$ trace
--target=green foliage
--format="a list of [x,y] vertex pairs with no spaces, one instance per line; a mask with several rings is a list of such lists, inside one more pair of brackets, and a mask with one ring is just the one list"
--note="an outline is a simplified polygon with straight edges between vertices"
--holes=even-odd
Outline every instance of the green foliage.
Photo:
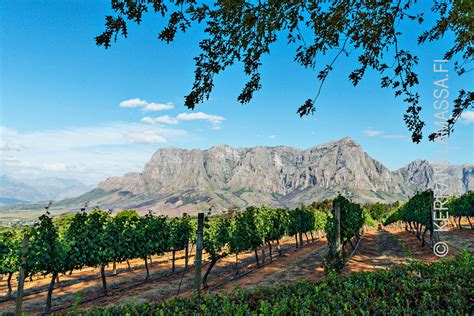
[[220,217],[210,222],[208,218],[206,218],[203,237],[203,247],[205,251],[209,254],[211,260],[220,257],[227,247],[230,241],[231,219],[224,217]]
[[117,231],[118,233],[118,239],[110,238],[116,241],[110,250],[111,257],[110,259],[114,258],[118,261],[124,261],[139,257],[138,254],[142,249],[144,245],[144,235],[140,217],[135,210],[124,210],[117,213],[108,223],[106,230],[111,231],[107,233],[108,238],[114,236]]
[[231,236],[230,249],[231,253],[238,253],[249,250],[254,250],[262,244],[262,239],[258,231],[257,226],[255,222],[255,214],[256,212],[254,208],[250,207],[244,211],[237,214],[233,222],[232,221],[230,236]]
[[327,199],[326,199],[322,201],[315,201],[311,203],[308,207],[310,210],[314,211],[318,211],[326,213],[331,213],[333,208],[333,200]]
[[190,240],[192,236],[193,226],[192,226],[190,217],[186,213],[180,218],[171,218],[169,222],[170,232],[169,246],[173,250],[183,250]]
[[341,221],[341,243],[345,243],[354,236],[358,236],[360,230],[364,222],[363,214],[362,213],[362,209],[359,204],[353,203],[341,196],[334,200],[340,203],[341,209],[340,213]]
[[467,191],[467,192],[460,196],[460,197],[452,199],[448,204],[449,214],[455,216],[465,216],[474,217],[474,191]]
[[402,206],[398,208],[398,210],[390,215],[385,221],[385,226],[395,222],[400,221],[407,222],[411,230],[415,230],[417,238],[421,241],[423,247],[425,244],[425,236],[427,232],[433,232],[432,209],[433,195],[433,191],[430,190],[418,193]]
[[402,221],[422,225],[426,227],[430,230],[432,229],[431,208],[431,203],[432,191],[427,191],[418,193],[414,196],[406,203],[400,207],[385,220],[384,224],[388,225],[397,221]]
[[[339,206],[340,212],[340,245],[344,245],[349,242],[350,244],[352,237],[361,238],[359,233],[364,223],[364,218],[362,209],[360,205],[351,202],[340,194],[333,202],[334,204],[334,209]],[[336,249],[336,225],[335,216],[334,212],[332,217],[328,217],[325,228],[328,244],[328,250],[325,268],[329,270],[333,270],[340,271],[344,265],[344,259],[341,253]]]
[[148,214],[140,218],[140,231],[139,238],[141,247],[138,251],[138,257],[143,259],[151,255],[160,255],[164,253],[169,249],[170,229],[166,217],[162,216],[154,217],[150,211]]
[[310,211],[307,207],[302,206],[297,208],[293,209],[288,212],[288,217],[289,215],[287,230],[289,236],[294,235],[300,233],[305,233],[314,230],[315,224],[315,218],[314,212]]
[[364,224],[369,226],[372,227],[376,227],[378,226],[378,222],[372,218],[372,217],[369,211],[365,209],[363,209]]
[[53,222],[58,231],[60,238],[63,238],[75,215],[73,214],[65,214],[63,215],[62,215],[53,219]]
[[449,260],[436,262],[430,265],[420,262],[399,266],[392,269],[375,272],[354,272],[343,276],[330,274],[318,283],[303,281],[271,287],[261,287],[254,289],[238,289],[228,293],[212,293],[190,298],[178,297],[159,303],[114,305],[106,308],[96,308],[80,311],[80,315],[250,315],[469,315],[472,310],[472,281],[474,277],[474,254],[468,252]]
[[79,212],[81,213],[76,213],[71,221],[69,226],[65,233],[65,245],[67,250],[68,258],[68,270],[79,269],[83,267],[88,263],[88,259],[87,259],[90,255],[90,249],[93,247],[91,237],[89,232],[86,228],[86,224],[88,219],[88,215],[84,212]]
[[371,205],[369,209],[369,213],[372,218],[377,221],[381,221],[383,218],[386,212],[386,210],[385,206],[379,203],[378,203]]
[[12,229],[5,229],[0,232],[0,275],[9,273],[13,273],[19,270],[21,250],[22,246],[23,235],[20,231]]
[[261,206],[257,208],[254,208],[255,214],[255,221],[259,235],[263,240],[265,242],[279,240],[284,236],[286,228],[287,222],[287,214],[285,210],[281,209],[276,209],[265,206]]
[[63,246],[60,242],[57,228],[54,226],[53,221],[48,212],[45,214],[40,216],[39,221],[35,223],[29,234],[30,241],[27,256],[26,274],[30,276],[38,273],[47,274],[64,272],[67,268],[65,263],[66,261],[66,252]]
[[155,217],[150,213],[142,217],[134,210],[125,210],[118,213],[113,217],[101,210],[95,210],[89,213],[82,212],[74,215],[65,233],[64,242],[68,257],[67,264],[67,270],[78,269],[86,266],[99,267],[104,266],[111,262],[118,262],[138,258],[145,259],[154,254],[162,254],[169,249],[170,229],[165,216]]
[[324,229],[327,221],[328,215],[326,212],[319,211],[317,210],[315,211],[314,212],[314,230],[319,231],[325,230]]
[[111,220],[109,215],[105,211],[99,210],[94,210],[87,214],[87,220],[84,228],[87,232],[88,236],[87,241],[89,245],[86,250],[86,253],[84,257],[84,265],[91,267],[98,267],[107,265],[113,257],[113,247],[117,244],[117,240],[114,240],[114,236],[108,234],[108,226]]

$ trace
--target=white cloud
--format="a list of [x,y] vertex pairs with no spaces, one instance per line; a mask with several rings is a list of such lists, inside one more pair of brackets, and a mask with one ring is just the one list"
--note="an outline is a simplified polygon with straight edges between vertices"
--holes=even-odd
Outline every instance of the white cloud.
[[172,103],[170,102],[166,102],[168,103],[149,103],[144,106],[142,110],[144,112],[158,111],[165,110],[173,109],[174,107]]
[[141,119],[141,123],[142,122],[150,124],[161,123],[163,124],[174,125],[178,124],[178,120],[176,118],[168,116],[169,115],[163,115],[165,116],[155,117],[157,118],[148,117],[144,117]]
[[143,133],[136,133],[129,135],[128,134],[129,139],[135,143],[144,144],[163,143],[167,142],[165,138],[159,135],[158,135],[151,131],[147,131]]
[[464,111],[461,115],[461,122],[464,124],[468,125],[474,123],[474,111]]
[[270,135],[269,138],[272,139],[276,139],[277,135]]
[[46,163],[42,165],[42,169],[46,171],[66,171],[66,165],[63,163]]
[[177,119],[180,120],[188,121],[193,120],[203,120],[207,121],[211,123],[213,129],[220,129],[220,125],[225,119],[224,117],[216,115],[212,115],[201,112],[195,112],[191,113],[182,113],[177,116]]
[[147,101],[137,98],[133,98],[135,99],[130,99],[120,102],[119,106],[122,107],[130,108],[146,106],[148,103]]
[[141,107],[142,112],[146,112],[159,111],[173,109],[174,107],[172,102],[163,103],[159,103],[149,102],[145,100],[143,100],[139,98],[135,98],[131,99],[125,100],[119,103],[120,108],[121,107],[128,108],[134,108]]
[[212,123],[220,123],[225,120],[225,118],[221,116],[207,114],[202,112],[197,112],[193,113],[181,113],[176,117],[180,120],[206,120]]
[[382,131],[372,129],[368,128],[370,129],[363,130],[362,133],[364,135],[368,137],[380,137],[388,139],[401,139],[406,140],[408,139],[407,136],[402,135],[398,134],[388,134]]
[[368,129],[361,132],[366,136],[371,137],[375,137],[380,136],[384,134],[384,132],[376,130]]

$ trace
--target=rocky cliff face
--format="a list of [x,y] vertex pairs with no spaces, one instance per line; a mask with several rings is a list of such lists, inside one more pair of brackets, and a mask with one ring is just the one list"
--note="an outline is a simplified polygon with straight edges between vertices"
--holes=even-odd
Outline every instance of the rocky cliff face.
[[[187,150],[176,148],[166,148],[158,150],[140,173],[129,173],[122,177],[113,177],[99,184],[99,188],[95,190],[96,203],[103,207],[128,207],[142,209],[151,208],[164,211],[193,212],[204,209],[212,205],[218,209],[222,209],[235,205],[242,207],[250,205],[266,204],[283,207],[290,207],[320,199],[335,196],[339,191],[352,196],[355,200],[372,202],[405,199],[416,190],[429,187],[433,181],[433,168],[427,161],[415,161],[407,166],[396,171],[392,172],[363,151],[360,145],[350,138],[345,138],[340,140],[303,150],[283,146],[277,147],[232,148],[225,145],[216,146],[206,150]],[[450,167],[449,171],[452,176],[450,184],[453,193],[460,194],[473,187],[474,166],[470,165]]]
[[413,191],[418,189],[421,190],[433,187],[437,171],[442,177],[442,174],[447,174],[449,193],[459,195],[469,190],[474,190],[474,165],[465,164],[463,165],[450,165],[446,167],[439,166],[435,169],[436,165],[432,165],[428,162],[424,160],[415,160],[406,166],[395,171],[394,174],[400,176],[405,184]]

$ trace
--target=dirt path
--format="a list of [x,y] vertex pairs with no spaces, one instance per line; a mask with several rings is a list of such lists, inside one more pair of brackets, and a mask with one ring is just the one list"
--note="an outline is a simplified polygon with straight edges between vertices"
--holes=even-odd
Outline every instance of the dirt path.
[[[403,241],[406,246],[411,254],[411,257],[414,259],[423,261],[429,263],[440,260],[440,258],[435,255],[430,247],[428,243],[423,247],[421,247],[421,243],[413,232],[405,231],[405,229],[401,229],[389,228],[388,231],[398,238]],[[459,252],[454,249],[451,250],[448,256],[452,256]]]
[[320,240],[306,245],[302,248],[300,248],[285,254],[273,262],[255,271],[244,277],[228,284],[224,288],[227,292],[237,286],[246,288],[265,285],[265,286],[287,282],[295,281],[296,279],[303,278],[315,281],[321,277],[324,271],[322,266],[322,262],[326,249],[326,240]]
[[384,231],[370,231],[363,235],[358,248],[356,252],[346,265],[346,271],[373,271],[388,268],[395,264],[405,263],[407,255],[403,248],[389,232],[382,230]]
[[451,246],[450,249],[453,248],[459,251],[462,251],[466,249],[469,251],[474,251],[474,230],[469,228],[464,228],[462,229],[452,229],[446,232],[441,233],[440,239],[448,241],[449,245]]

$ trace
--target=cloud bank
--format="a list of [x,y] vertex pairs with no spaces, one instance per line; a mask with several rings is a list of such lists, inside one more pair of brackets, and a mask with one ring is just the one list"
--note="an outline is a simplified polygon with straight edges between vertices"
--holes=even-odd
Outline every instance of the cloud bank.
[[113,175],[119,175],[131,171],[140,171],[159,146],[181,138],[187,135],[186,131],[174,128],[167,128],[139,123],[114,122],[91,127],[74,127],[63,129],[45,130],[23,133],[4,127],[0,127],[0,155],[0,174],[6,174],[20,178],[31,177],[54,176],[73,178],[80,180],[86,183],[95,183]]

